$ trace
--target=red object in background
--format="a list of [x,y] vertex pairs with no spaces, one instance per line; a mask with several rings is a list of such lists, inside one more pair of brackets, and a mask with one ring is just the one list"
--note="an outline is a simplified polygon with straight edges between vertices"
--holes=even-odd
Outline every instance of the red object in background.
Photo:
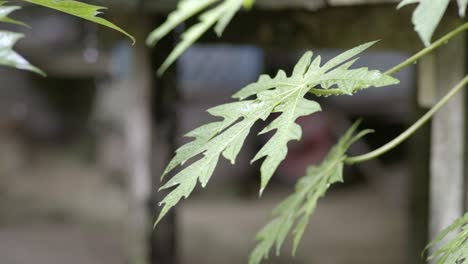
[[323,113],[317,113],[311,116],[298,118],[297,122],[302,128],[302,138],[299,142],[295,141],[291,141],[288,145],[289,151],[287,156],[278,169],[278,176],[283,180],[290,182],[295,182],[297,178],[305,175],[306,169],[308,166],[318,164],[323,160],[333,144],[333,139],[330,127],[331,120]]

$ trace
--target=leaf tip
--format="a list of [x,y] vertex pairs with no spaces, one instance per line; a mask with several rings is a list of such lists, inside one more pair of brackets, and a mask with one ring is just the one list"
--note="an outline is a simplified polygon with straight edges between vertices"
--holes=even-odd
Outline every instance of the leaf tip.
[[366,47],[365,49],[369,48],[374,45],[381,41],[381,39],[376,39],[378,40],[375,40],[368,42],[364,44]]
[[163,64],[157,71],[157,76],[161,78],[164,74],[166,70],[166,68]]
[[152,48],[155,47],[158,41],[158,40],[153,38],[150,36],[148,36],[145,41],[145,43],[147,46]]
[[259,197],[262,197],[263,193],[265,189],[264,187],[261,187],[259,191]]
[[461,7],[460,5],[459,12],[459,16],[463,18],[465,17],[466,13],[466,6],[462,5]]
[[158,218],[154,223],[153,226],[153,230],[155,230],[162,219],[163,217],[164,216],[160,214]]
[[214,31],[215,31],[217,37],[220,38],[222,37],[223,33],[223,31],[224,29],[217,27],[216,27]]
[[292,256],[295,257],[296,257],[298,245],[294,244],[293,247],[292,252]]
[[45,78],[47,77],[47,73],[46,73],[40,69],[39,68],[35,68],[34,70],[33,68],[33,72],[37,73],[38,74],[42,77]]

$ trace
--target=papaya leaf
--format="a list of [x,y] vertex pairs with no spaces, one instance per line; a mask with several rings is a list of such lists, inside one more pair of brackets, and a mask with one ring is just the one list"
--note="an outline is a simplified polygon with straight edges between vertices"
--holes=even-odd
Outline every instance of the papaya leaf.
[[13,50],[13,47],[19,39],[23,38],[23,34],[8,31],[0,30],[0,65],[7,66],[22,70],[26,70],[38,73],[39,74],[45,76],[45,73],[36,67],[32,65],[25,59],[23,57]]
[[[213,26],[217,35],[221,36],[229,22],[230,22],[236,13],[244,4],[244,0],[223,0],[222,2],[201,14],[199,17],[199,22],[188,29],[181,35],[181,40],[157,71],[160,76],[195,42],[206,32]],[[147,43],[149,46],[153,46],[173,29],[186,20],[209,7],[220,0],[180,0],[177,10],[173,11],[165,22],[151,33],[147,39]]]
[[[416,31],[419,35],[423,42],[425,46],[429,46],[433,35],[443,16],[446,11],[449,4],[450,0],[404,0],[399,3],[397,9],[410,4],[419,3],[417,7],[413,13],[412,20]],[[459,13],[460,17],[464,17],[466,12],[466,7],[468,3],[468,0],[457,0],[459,8]]]
[[8,17],[11,13],[17,10],[21,9],[21,7],[19,6],[6,6],[4,5],[8,2],[4,1],[0,1],[0,22],[8,23],[13,24],[29,27],[28,25],[20,21]]
[[277,168],[287,155],[288,150],[287,143],[293,140],[300,140],[302,133],[301,127],[296,123],[297,118],[309,115],[322,110],[317,102],[304,98],[308,92],[321,96],[334,95],[350,95],[358,91],[372,86],[379,87],[398,83],[397,79],[381,73],[376,70],[370,71],[366,68],[354,69],[348,69],[357,60],[350,60],[355,56],[371,46],[375,42],[371,42],[357,47],[338,56],[322,66],[320,55],[313,60],[312,52],[305,53],[294,68],[290,77],[281,69],[274,78],[264,75],[260,77],[258,81],[247,86],[234,95],[239,101],[218,106],[207,110],[212,115],[223,120],[204,125],[190,132],[185,136],[195,139],[177,150],[175,156],[170,162],[163,173],[163,177],[189,160],[194,159],[193,163],[184,168],[162,186],[160,190],[175,188],[159,203],[163,207],[156,224],[160,221],[165,214],[183,198],[188,198],[198,182],[205,187],[213,173],[221,155],[234,164],[237,156],[245,140],[254,124],[258,121],[266,119],[274,113],[277,117],[259,133],[275,132],[267,143],[261,148],[252,161],[263,159],[261,170],[261,183],[260,194],[262,194],[272,176]]
[[105,19],[100,17],[98,17],[106,7],[98,6],[85,3],[77,1],[69,0],[22,0],[34,4],[57,10],[71,15],[76,16],[113,29],[122,33],[131,39],[134,44],[135,42],[135,38],[124,30]]
[[259,242],[252,252],[249,259],[249,264],[259,264],[264,259],[268,259],[271,249],[276,248],[276,254],[280,255],[280,250],[289,233],[293,235],[293,254],[294,256],[307,226],[310,218],[317,206],[318,200],[325,195],[332,184],[343,182],[343,172],[344,162],[348,148],[356,141],[372,131],[370,130],[365,130],[356,135],[354,135],[359,124],[357,121],[346,133],[330,151],[326,158],[318,166],[310,166],[307,170],[306,175],[297,182],[294,193],[289,196],[285,199],[273,210],[272,219],[267,225],[258,232],[256,239]]
[[[458,219],[452,224],[441,232],[426,248],[423,253],[427,251],[429,248],[437,248],[435,252],[426,259],[431,260],[436,264],[460,264],[467,263],[468,259],[468,212],[462,218]],[[456,233],[452,239],[443,245],[438,248],[436,246],[441,243],[446,239],[448,235],[453,233]]]
[[[32,65],[23,57],[13,50],[14,45],[22,38],[23,38],[23,34],[2,30],[0,30],[0,65],[11,67],[22,70],[26,70],[34,72],[44,76],[46,74],[36,67]],[[11,13],[21,8],[22,7],[16,6],[5,6],[5,1],[0,1],[0,22],[15,24],[19,25],[28,26],[21,22],[8,17]]]
[[170,13],[166,21],[160,26],[151,32],[148,37],[146,41],[146,45],[153,47],[164,37],[178,26],[185,21],[219,0],[181,0],[178,4],[178,6],[176,10]]

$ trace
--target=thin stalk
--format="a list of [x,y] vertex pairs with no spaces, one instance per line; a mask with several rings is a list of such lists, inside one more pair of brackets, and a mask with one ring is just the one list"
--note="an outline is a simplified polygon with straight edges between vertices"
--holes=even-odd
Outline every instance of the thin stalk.
[[373,151],[363,155],[352,157],[346,158],[345,163],[349,164],[353,164],[362,162],[370,160],[375,158],[389,151],[397,146],[403,142],[407,139],[429,120],[433,117],[433,115],[445,105],[448,101],[468,84],[468,75],[466,75],[462,81],[461,81],[448,93],[432,108],[415,123],[409,128],[397,137],[388,143],[381,147]]
[[[458,27],[454,30],[450,32],[431,44],[431,45],[425,48],[412,56],[401,63],[386,71],[385,74],[392,75],[400,71],[410,65],[416,62],[436,49],[445,44],[452,39],[464,31],[468,29],[468,23],[464,23]],[[321,96],[330,96],[343,94],[340,90],[336,89],[325,89],[311,88],[309,92]]]
[[[468,76],[467,76],[459,83],[446,95],[431,109],[415,123],[403,133],[391,141],[379,148],[366,154],[347,158],[344,163],[353,164],[363,162],[373,159],[391,150],[403,142],[419,129],[423,125],[441,108],[459,91],[468,83]],[[466,30],[468,30],[468,22],[463,24],[439,39],[432,44],[396,66],[385,72],[385,74],[391,75],[398,72],[417,61],[439,47],[446,44],[450,40]]]
[[406,67],[416,62],[420,59],[439,47],[448,43],[448,41],[455,37],[464,31],[468,29],[468,23],[465,23],[455,29],[442,37],[429,46],[420,51],[414,55],[403,62],[397,65],[384,73],[390,75],[391,75],[400,71]]

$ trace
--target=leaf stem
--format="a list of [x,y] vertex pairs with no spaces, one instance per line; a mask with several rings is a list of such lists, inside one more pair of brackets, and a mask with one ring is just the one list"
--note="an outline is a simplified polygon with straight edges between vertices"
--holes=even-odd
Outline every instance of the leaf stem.
[[442,37],[429,46],[420,51],[414,55],[403,62],[397,65],[384,73],[390,75],[391,75],[400,71],[406,67],[416,62],[420,59],[439,47],[448,43],[448,41],[455,37],[461,33],[466,30],[468,30],[468,23],[464,23],[452,31]]
[[428,121],[432,118],[434,114],[444,106],[448,101],[468,84],[468,75],[466,75],[462,81],[461,81],[448,93],[432,108],[423,116],[415,123],[409,128],[397,137],[383,146],[373,151],[363,155],[352,157],[346,158],[345,163],[349,164],[353,164],[367,161],[375,158],[389,151],[397,146],[406,140]]
[[[386,153],[396,147],[407,139],[429,120],[430,120],[435,113],[441,108],[459,91],[468,83],[468,75],[461,81],[431,109],[415,123],[409,128],[397,137],[391,141],[377,149],[366,154],[347,158],[344,163],[353,164],[368,161]],[[429,46],[409,58],[408,59],[385,72],[385,74],[391,75],[398,72],[417,61],[439,47],[446,44],[450,40],[466,30],[468,30],[468,22],[463,24],[439,39]]]
[[[420,51],[412,56],[401,63],[386,71],[385,74],[392,75],[400,71],[410,65],[416,62],[433,51],[441,46],[446,44],[450,40],[466,30],[468,30],[468,23],[464,23],[452,31],[442,37],[429,46]],[[309,92],[319,96],[326,96],[341,95],[342,93],[339,89],[325,89],[311,88]]]

